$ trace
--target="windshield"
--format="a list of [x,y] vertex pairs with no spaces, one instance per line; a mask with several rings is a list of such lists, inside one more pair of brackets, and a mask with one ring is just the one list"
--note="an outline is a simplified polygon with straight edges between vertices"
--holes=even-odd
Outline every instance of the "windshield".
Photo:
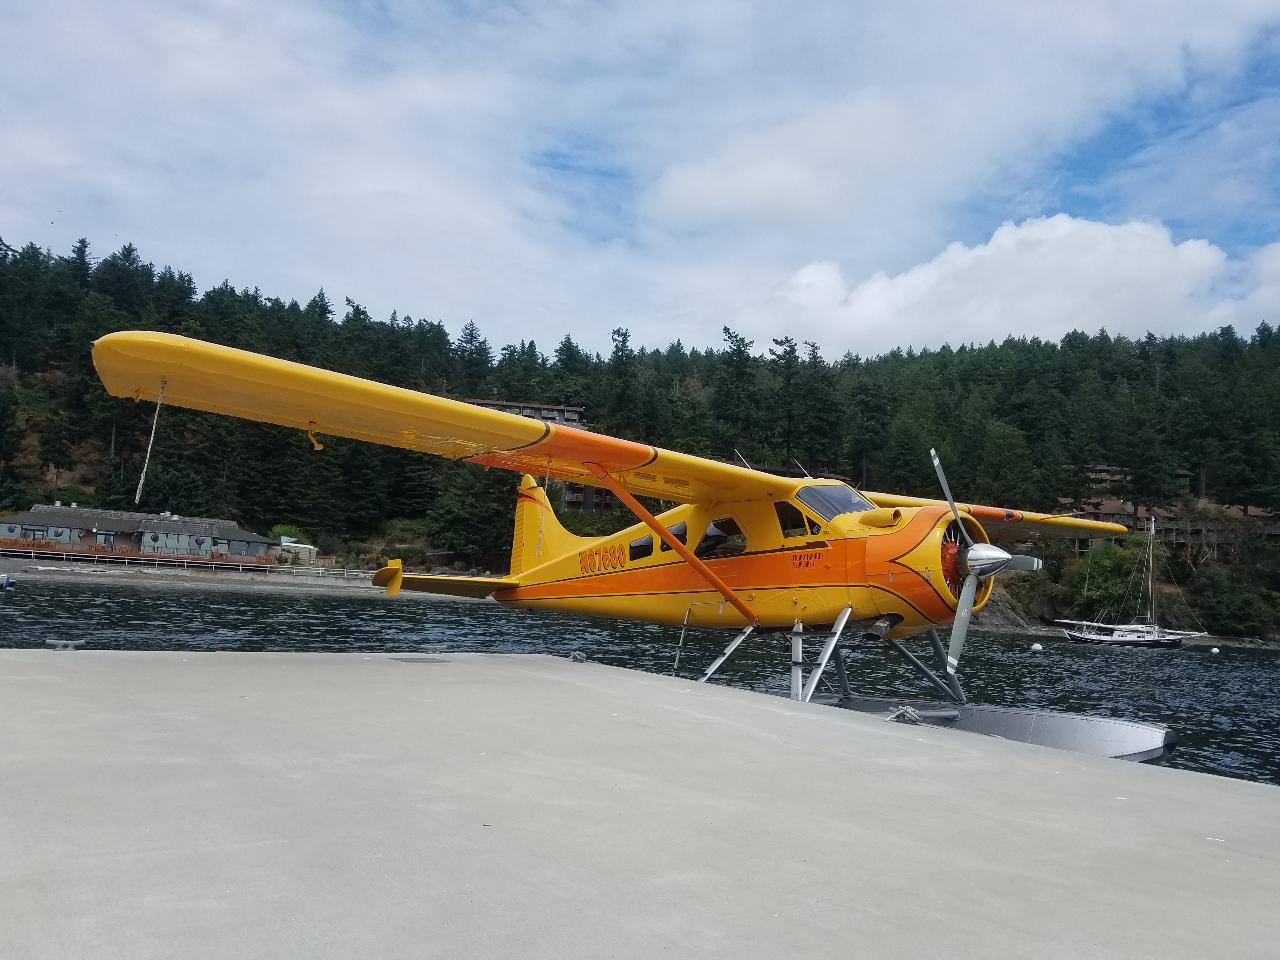
[[801,488],[797,494],[797,499],[815,512],[825,520],[830,520],[844,513],[867,511],[874,508],[871,503],[846,484],[838,485],[814,485]]

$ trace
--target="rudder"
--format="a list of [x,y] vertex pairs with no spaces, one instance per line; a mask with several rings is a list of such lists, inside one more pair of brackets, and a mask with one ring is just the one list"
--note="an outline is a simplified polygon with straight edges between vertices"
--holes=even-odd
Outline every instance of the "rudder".
[[581,538],[566,530],[555,515],[545,491],[532,476],[524,475],[521,481],[517,496],[513,540],[510,562],[510,575],[514,577],[592,542],[590,538]]

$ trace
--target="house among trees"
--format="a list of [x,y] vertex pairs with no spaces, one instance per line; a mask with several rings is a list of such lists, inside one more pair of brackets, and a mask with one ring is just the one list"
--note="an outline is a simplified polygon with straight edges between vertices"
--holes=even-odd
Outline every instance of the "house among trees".
[[279,542],[243,529],[231,520],[176,516],[170,513],[152,514],[83,508],[74,503],[67,507],[56,501],[53,505],[35,504],[29,512],[0,517],[0,548],[47,551],[76,556],[135,557],[254,564],[274,564]]
[[[1135,531],[1144,530],[1149,519],[1155,519],[1156,538],[1163,543],[1210,557],[1219,558],[1221,549],[1234,550],[1249,536],[1259,536],[1268,540],[1280,542],[1280,518],[1270,511],[1255,507],[1242,507],[1218,504],[1206,499],[1185,499],[1179,503],[1165,507],[1135,506],[1132,501],[1101,497],[1081,502],[1075,511],[1067,498],[1060,498],[1059,503],[1064,512],[1070,511],[1088,519],[1122,524]],[[1088,542],[1078,542],[1077,547],[1087,549]]]
[[[518,402],[499,400],[472,399],[467,402],[490,409],[586,430],[592,429],[584,420],[585,408],[580,406],[535,402]],[[564,492],[562,506],[571,510],[599,513],[612,511],[617,505],[617,501],[608,490],[582,484],[568,483]]]

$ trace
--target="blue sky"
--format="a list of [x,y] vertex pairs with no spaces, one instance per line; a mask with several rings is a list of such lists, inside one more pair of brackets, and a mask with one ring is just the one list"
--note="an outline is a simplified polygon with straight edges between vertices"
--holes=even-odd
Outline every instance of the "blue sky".
[[783,332],[822,343],[829,355],[1105,327],[1118,334],[1190,332],[1280,317],[1280,12],[1273,0],[1044,4],[972,2],[961,17],[935,3],[584,3],[548,0],[535,4],[242,2],[122,3],[54,2],[12,9],[1,37],[0,237],[62,250],[87,235],[100,255],[129,239],[150,259],[188,269],[205,288],[223,280],[303,302],[322,285],[337,304],[349,296],[378,316],[402,313],[441,319],[454,331],[471,318],[498,344],[533,334],[546,349],[566,333],[603,350],[612,326],[628,326],[639,344],[716,344],[726,322],[763,344]]
[[[1059,200],[1062,210],[1075,216],[1109,220],[1137,216],[1162,220],[1178,238],[1209,237],[1235,257],[1277,240],[1277,214],[1280,210],[1280,51],[1280,31],[1265,31],[1241,59],[1237,75],[1189,77],[1186,89],[1140,101],[1110,121],[1103,130],[1063,155],[1055,170],[1063,185]],[[1227,202],[1213,189],[1225,179],[1233,182],[1233,202]],[[1200,196],[1187,196],[1172,188],[1179,183]]]

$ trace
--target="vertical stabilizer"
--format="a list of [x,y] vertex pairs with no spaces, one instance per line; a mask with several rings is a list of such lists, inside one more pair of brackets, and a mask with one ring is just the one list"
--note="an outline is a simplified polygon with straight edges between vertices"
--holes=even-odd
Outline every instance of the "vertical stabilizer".
[[564,528],[554,514],[544,489],[539,486],[533,477],[526,475],[522,477],[517,497],[513,542],[510,563],[510,575],[514,577],[570,552],[583,548],[592,539],[578,537]]

